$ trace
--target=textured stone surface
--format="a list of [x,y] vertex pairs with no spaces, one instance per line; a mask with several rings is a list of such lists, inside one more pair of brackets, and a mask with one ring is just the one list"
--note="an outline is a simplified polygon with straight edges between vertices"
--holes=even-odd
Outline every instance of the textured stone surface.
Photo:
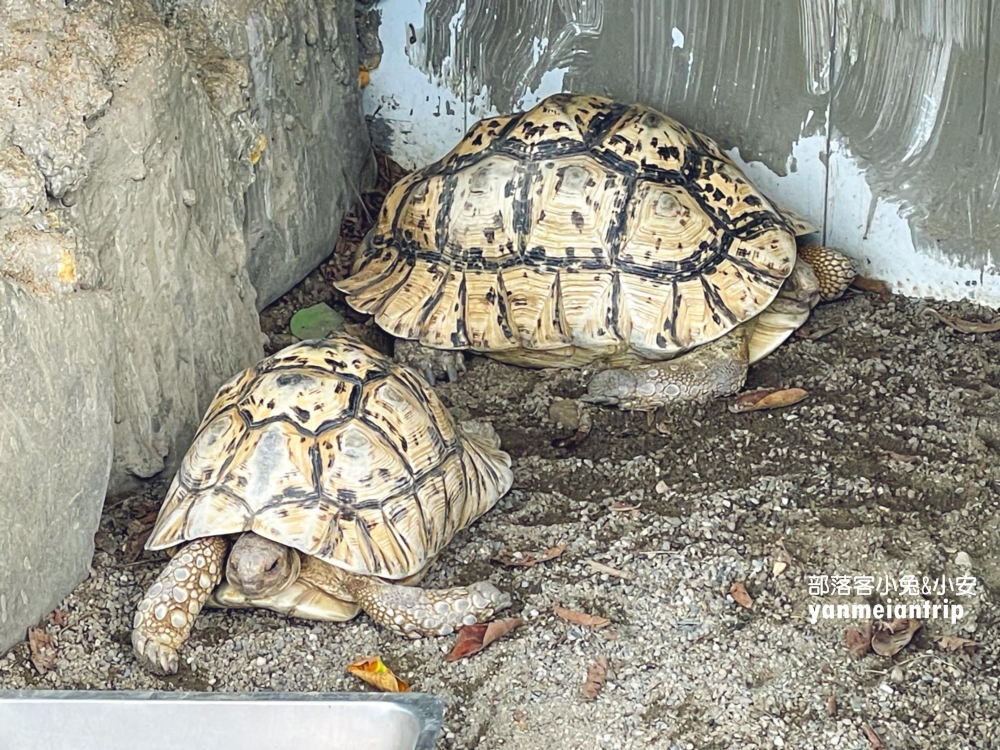
[[103,293],[83,292],[62,296],[38,296],[0,277],[0,470],[4,479],[0,484],[0,652],[25,636],[25,628],[52,610],[61,598],[87,575],[112,459],[113,397],[112,369],[114,356],[110,324],[113,314],[110,300]]
[[222,381],[262,355],[254,293],[246,271],[247,256],[242,229],[242,197],[254,174],[250,156],[261,134],[249,121],[246,96],[247,67],[211,48],[185,49],[183,37],[170,33],[150,9],[144,19],[121,28],[121,47],[110,74],[118,81],[112,105],[94,127],[87,140],[91,176],[77,193],[71,213],[99,254],[101,284],[114,297],[117,348],[115,457],[112,484],[116,488],[131,476],[146,477],[174,468],[187,446],[206,405]]
[[[374,165],[363,115],[358,80],[358,50],[353,2],[262,0],[239,0],[233,3],[210,3],[204,10],[209,34],[234,57],[247,63],[250,74],[248,92],[255,117],[266,137],[266,146],[260,154],[258,178],[247,191],[246,236],[249,254],[248,271],[257,292],[257,309],[262,309],[304,277],[331,253],[344,213],[374,180]],[[199,22],[183,12],[178,16],[191,29],[199,29]]]
[[297,281],[330,252],[345,208],[363,185],[370,151],[360,106],[352,3],[207,3],[195,9],[140,0],[66,3],[45,0],[0,0],[0,411],[0,476],[0,652],[83,577],[92,556],[94,530],[105,493],[158,474],[169,477],[184,453],[208,402],[222,382],[263,355],[258,309]]
[[[374,179],[374,165],[360,101],[353,3],[313,1],[299,4],[263,2],[241,29],[259,36],[251,40],[249,60],[259,121],[268,134],[268,147],[262,155],[262,172],[267,176],[251,185],[247,198],[247,240],[250,252],[249,273],[258,293],[257,305],[260,310],[304,277],[331,252],[344,214]],[[263,17],[292,20],[304,10],[305,20],[286,23],[287,32],[279,37]]]

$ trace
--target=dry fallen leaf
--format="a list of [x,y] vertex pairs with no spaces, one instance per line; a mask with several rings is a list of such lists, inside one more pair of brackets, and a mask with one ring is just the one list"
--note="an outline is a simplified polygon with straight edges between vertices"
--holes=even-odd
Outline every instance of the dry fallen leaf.
[[[393,185],[405,176],[408,172],[380,150],[374,154],[377,167],[376,183],[362,194],[358,194],[355,187],[357,199],[344,216],[341,222],[340,231],[331,256],[320,267],[321,274],[326,281],[330,282],[345,278],[349,273],[353,258],[357,247],[374,224],[387,194]],[[335,298],[343,299],[341,292],[334,292]],[[366,67],[369,71],[374,69],[370,62]]]
[[458,636],[451,652],[444,657],[445,661],[451,662],[470,656],[483,650],[492,642],[502,637],[523,623],[522,618],[511,618],[503,620],[494,620],[486,624],[464,625],[458,632]]
[[876,625],[871,644],[873,650],[880,655],[887,657],[895,655],[910,642],[914,634],[921,626],[921,622],[914,618],[898,618],[890,622],[880,622]]
[[387,667],[379,656],[372,656],[357,660],[346,667],[349,673],[380,690],[393,693],[410,692],[410,685],[399,678]]
[[619,501],[615,501],[609,508],[613,512],[627,513],[639,510],[639,506]]
[[914,461],[919,457],[911,455],[897,453],[892,451],[888,451],[887,456],[893,461],[904,463],[910,463]]
[[368,69],[364,66],[359,66],[359,84],[362,89],[370,84],[370,73]]
[[39,627],[32,627],[27,630],[31,662],[40,675],[44,675],[56,666],[56,650],[49,634]]
[[809,325],[802,326],[796,332],[796,337],[801,339],[812,340],[818,340],[838,330],[841,326],[841,323],[819,328],[815,328]]
[[867,623],[864,627],[860,628],[854,626],[848,627],[845,633],[845,637],[850,656],[857,659],[864,657],[869,651],[871,647],[873,629],[871,623]]
[[483,641],[487,627],[485,623],[470,625],[460,627],[453,649],[444,657],[444,661],[454,661],[471,655],[480,651],[484,648]]
[[334,245],[334,249],[332,254],[334,275],[332,280],[336,280],[348,276],[349,272],[357,251],[358,243],[354,242],[341,234],[337,239]]
[[562,619],[573,624],[587,627],[600,628],[604,627],[610,624],[610,619],[581,612],[556,605],[553,608],[554,613]]
[[54,609],[47,617],[48,620],[58,627],[64,627],[68,621],[68,612],[60,609]]
[[586,562],[591,569],[595,572],[601,573],[620,578],[624,580],[634,580],[634,574],[620,570],[593,560],[587,560]]
[[553,447],[562,448],[572,448],[582,443],[589,435],[592,429],[592,420],[590,415],[583,405],[577,403],[576,425],[569,427],[575,431],[570,436],[554,439],[551,443]]
[[601,656],[597,661],[588,668],[586,681],[582,690],[583,697],[587,700],[595,700],[606,682],[608,663],[606,656]]
[[973,640],[958,636],[945,635],[937,643],[940,650],[951,653],[955,653],[962,652],[967,654],[971,654],[975,652],[980,644]]
[[553,439],[551,443],[552,447],[559,448],[573,448],[583,443],[585,439],[590,435],[589,425],[587,430],[579,429],[572,434],[566,437],[558,438]]
[[567,549],[567,544],[559,544],[540,553],[515,553],[504,550],[499,553],[493,560],[503,565],[510,567],[528,567],[557,558]]
[[888,296],[891,294],[887,285],[884,281],[873,279],[859,275],[855,277],[851,284],[855,288],[865,292],[874,293],[884,297]]
[[886,746],[874,729],[867,724],[863,724],[862,727],[871,746],[872,750],[887,750]]
[[158,508],[149,510],[143,515],[127,522],[127,532],[124,550],[124,562],[130,564],[137,561],[144,551],[144,546],[158,517]]
[[945,315],[932,308],[927,308],[927,312],[931,314],[948,327],[959,332],[968,334],[987,333],[1000,331],[1000,319],[987,323],[987,322],[967,320],[951,316]]
[[740,607],[749,609],[752,608],[754,601],[746,589],[742,582],[737,581],[732,583],[729,593]]
[[834,695],[830,695],[827,702],[826,711],[827,715],[831,717],[835,717],[837,712],[837,704],[836,699]]
[[729,407],[729,411],[733,413],[741,413],[758,410],[788,407],[801,401],[808,396],[808,392],[800,388],[789,388],[787,389],[760,389],[739,395]]
[[492,642],[504,636],[517,627],[523,624],[523,620],[517,617],[500,620],[494,620],[487,624],[486,632],[483,638],[483,646],[486,647]]

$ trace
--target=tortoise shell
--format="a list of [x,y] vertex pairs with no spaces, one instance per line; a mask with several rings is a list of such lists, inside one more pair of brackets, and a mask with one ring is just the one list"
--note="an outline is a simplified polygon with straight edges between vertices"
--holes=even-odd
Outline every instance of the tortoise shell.
[[667,359],[716,338],[761,312],[772,302],[796,261],[794,225],[758,190],[711,139],[650,108],[592,96],[556,94],[526,112],[483,119],[442,159],[403,178],[389,192],[376,222],[359,247],[349,277],[336,283],[354,309],[371,315],[388,333],[441,349],[469,349],[532,365],[532,351],[589,357],[628,350],[648,359]]
[[421,570],[457,533],[493,506],[512,484],[511,458],[495,443],[468,434],[452,417],[430,387],[411,371],[346,335],[293,344],[224,383],[211,403],[167,493],[146,548],[161,549],[199,538],[251,531],[355,573],[400,580]]

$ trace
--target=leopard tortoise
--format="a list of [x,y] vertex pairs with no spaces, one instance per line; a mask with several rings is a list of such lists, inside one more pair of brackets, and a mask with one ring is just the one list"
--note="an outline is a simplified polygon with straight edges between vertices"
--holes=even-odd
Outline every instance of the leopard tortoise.
[[711,139],[650,108],[587,95],[556,94],[524,112],[482,119],[444,158],[399,180],[389,192],[375,223],[358,248],[349,276],[334,283],[355,310],[373,315],[379,327],[396,337],[397,359],[411,363],[432,382],[445,373],[453,380],[463,368],[463,349],[509,363],[534,368],[592,366],[596,371],[584,400],[646,411],[676,400],[704,400],[740,390],[749,366],[774,350],[805,321],[818,301],[840,297],[856,274],[852,260],[830,248],[813,245],[797,248],[796,237],[816,231],[803,219],[775,207]]
[[266,608],[292,617],[345,622],[363,610],[378,624],[407,637],[442,635],[488,618],[510,604],[510,597],[486,581],[440,591],[415,587],[430,564],[455,535],[492,507],[512,484],[511,460],[490,425],[472,421],[457,423],[421,376],[347,335],[292,344],[231,379],[218,390],[167,493],[146,548],[172,550],[171,559],[137,606],[131,643],[140,662],[154,673],[176,673],[179,653],[202,606]]

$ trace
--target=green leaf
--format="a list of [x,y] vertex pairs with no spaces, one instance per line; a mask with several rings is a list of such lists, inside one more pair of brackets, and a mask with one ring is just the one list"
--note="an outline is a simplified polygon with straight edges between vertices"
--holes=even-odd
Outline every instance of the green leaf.
[[340,329],[344,321],[343,316],[324,303],[321,303],[310,307],[301,309],[295,313],[290,322],[290,327],[292,334],[301,340],[322,338]]

